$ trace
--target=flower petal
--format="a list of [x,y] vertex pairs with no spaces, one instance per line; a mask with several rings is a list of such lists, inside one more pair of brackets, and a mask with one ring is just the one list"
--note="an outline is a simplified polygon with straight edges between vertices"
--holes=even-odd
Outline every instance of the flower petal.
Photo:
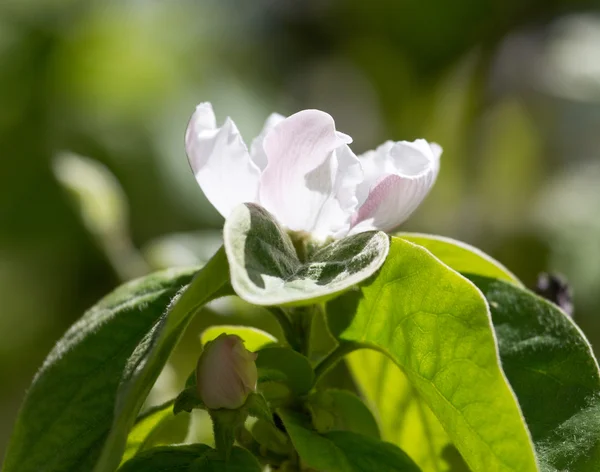
[[291,230],[311,232],[317,238],[323,238],[334,234],[347,223],[357,204],[355,193],[358,181],[362,179],[362,171],[356,157],[346,145],[352,141],[350,137],[336,131],[334,120],[326,113],[315,110],[304,110],[285,119],[271,129],[265,137],[263,145],[268,163],[261,177],[260,190],[260,203],[275,216],[278,221]]
[[421,139],[413,142],[386,142],[375,151],[371,151],[360,157],[365,174],[365,178],[358,191],[359,198],[364,198],[368,188],[368,196],[352,219],[351,234],[374,229],[390,231],[405,221],[424,199],[435,182],[439,169],[439,160],[442,150],[439,145]]
[[260,171],[251,159],[247,148],[236,126],[232,120],[227,118],[221,128],[217,127],[214,113],[210,103],[201,103],[196,109],[188,125],[185,138],[186,148],[188,159],[197,181],[207,198],[224,217],[228,216],[232,209],[240,203],[257,201],[258,187]]
[[342,145],[335,150],[328,163],[331,167],[330,172],[333,177],[331,197],[325,201],[315,222],[315,227],[311,230],[316,240],[323,240],[330,236],[337,238],[345,236],[350,228],[351,218],[358,206],[359,202],[356,195],[358,187],[364,179],[363,171],[358,158],[347,145]]
[[283,115],[276,113],[272,113],[267,119],[260,133],[252,142],[250,149],[251,158],[258,167],[263,171],[267,164],[267,157],[263,147],[263,141],[268,132],[276,125],[285,119]]

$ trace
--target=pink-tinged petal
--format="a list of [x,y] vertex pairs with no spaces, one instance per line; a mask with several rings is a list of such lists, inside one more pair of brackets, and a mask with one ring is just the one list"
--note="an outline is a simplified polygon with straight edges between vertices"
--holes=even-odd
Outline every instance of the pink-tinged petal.
[[260,171],[251,159],[247,148],[236,126],[232,120],[227,118],[221,128],[217,127],[214,113],[212,107],[208,102],[198,105],[188,125],[185,138],[186,148],[188,159],[197,181],[207,198],[224,217],[228,216],[232,209],[240,203],[257,201]]
[[316,238],[323,238],[334,234],[348,222],[357,205],[356,188],[363,175],[357,158],[346,145],[351,142],[351,138],[335,130],[335,124],[331,116],[323,112],[315,110],[305,110],[290,116],[276,125],[268,132],[263,144],[268,163],[261,176],[260,191],[260,203],[277,218],[279,222],[291,230],[312,232]]
[[435,182],[439,169],[439,160],[442,150],[439,145],[422,140],[411,142],[386,143],[377,149],[360,157],[365,171],[365,179],[359,190],[359,196],[364,195],[368,187],[368,196],[352,218],[351,234],[374,229],[389,231],[403,223],[424,199]]
[[263,145],[264,138],[273,127],[285,119],[284,116],[277,113],[272,113],[267,119],[260,133],[252,142],[250,149],[251,158],[261,171],[267,166],[267,157]]

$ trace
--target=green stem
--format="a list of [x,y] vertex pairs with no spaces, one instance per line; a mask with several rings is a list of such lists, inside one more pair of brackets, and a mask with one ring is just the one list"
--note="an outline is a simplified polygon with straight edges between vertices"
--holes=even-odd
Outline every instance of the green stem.
[[315,384],[332,368],[346,355],[355,350],[362,348],[363,346],[359,343],[351,341],[341,341],[337,348],[317,365],[315,369]]
[[295,350],[299,350],[300,346],[296,333],[292,324],[290,320],[286,314],[281,308],[274,306],[268,308],[269,312],[276,318],[280,325],[282,329],[285,338],[289,345]]

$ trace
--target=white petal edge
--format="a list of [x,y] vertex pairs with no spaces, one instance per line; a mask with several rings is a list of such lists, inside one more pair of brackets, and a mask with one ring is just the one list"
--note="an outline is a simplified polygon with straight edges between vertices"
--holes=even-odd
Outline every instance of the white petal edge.
[[365,185],[370,187],[366,199],[352,218],[352,224],[349,234],[354,234],[364,231],[376,229],[386,231],[391,231],[405,221],[421,203],[437,179],[442,148],[437,144],[420,139],[413,142],[402,141],[394,143],[386,142],[375,151],[371,151],[362,156],[362,164],[365,171],[365,180],[359,192],[359,197],[365,194]]
[[260,170],[251,159],[247,148],[235,124],[230,118],[226,119],[222,127],[217,127],[214,112],[211,104],[206,102],[198,105],[188,124],[185,137],[186,150],[189,162],[198,183],[207,198],[223,217],[227,218],[234,207],[241,203],[257,201]]
[[323,241],[331,236],[337,239],[345,236],[350,228],[351,219],[358,206],[357,189],[365,177],[359,160],[348,145],[342,145],[335,150],[329,161],[333,178],[333,186],[331,195],[324,203],[316,219],[312,233],[313,239]]
[[[350,143],[350,137],[336,131],[333,118],[326,113],[316,110],[304,110],[288,117],[273,127],[264,138],[263,145],[268,163],[261,176],[260,191],[260,204],[273,214],[278,221],[288,229],[313,233],[318,239],[334,233],[350,218],[356,205],[355,197],[356,185],[353,189],[345,177],[346,171],[352,167],[352,158],[358,164],[358,160],[349,149],[340,150],[341,155],[336,154],[337,149]],[[351,182],[355,179],[355,172],[348,172],[348,178]]]

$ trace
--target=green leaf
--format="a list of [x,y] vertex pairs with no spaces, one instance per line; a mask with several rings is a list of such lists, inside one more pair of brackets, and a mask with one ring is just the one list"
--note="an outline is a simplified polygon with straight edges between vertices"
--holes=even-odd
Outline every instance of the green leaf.
[[224,230],[225,247],[231,270],[231,282],[237,294],[245,300],[258,305],[309,304],[321,299],[329,298],[349,288],[372,275],[385,260],[389,246],[389,238],[385,233],[373,231],[362,233],[333,242],[310,255],[307,262],[300,261],[290,238],[269,213],[258,205],[246,203],[235,208],[225,223]]
[[[351,354],[348,359],[353,375],[359,383],[362,391],[379,415],[383,438],[400,446],[414,459],[424,471],[436,472],[449,470],[456,472],[469,470],[452,444],[443,428],[424,400],[389,358],[375,351],[361,350]],[[444,263],[457,271],[498,278],[522,287],[521,282],[505,267],[478,249],[462,242],[440,236],[415,233],[398,233],[397,236],[424,247]],[[330,317],[330,328],[339,330],[346,323],[344,314],[353,309],[351,305],[356,303],[348,293],[344,296],[332,301],[327,309],[337,313],[335,317]],[[390,391],[395,391],[395,395],[386,395]]]
[[529,472],[538,470],[530,438],[518,405],[501,369],[487,304],[481,293],[467,280],[440,262],[425,249],[399,238],[392,238],[389,256],[377,276],[368,284],[362,285],[354,316],[349,325],[340,335],[342,340],[358,342],[386,353],[403,370],[411,384],[428,405],[474,472],[501,471]]
[[470,472],[456,448],[451,443],[447,434],[427,404],[408,380],[403,372],[386,356],[374,350],[361,349],[350,354],[347,358],[350,369],[363,394],[378,417],[383,439],[399,446],[419,465],[424,472]]
[[479,249],[460,241],[445,237],[418,233],[398,233],[396,236],[416,244],[425,248],[444,263],[449,266],[457,272],[473,274],[507,281],[522,287],[522,283],[504,266]]
[[[119,382],[130,355],[159,319],[177,292],[192,279],[195,268],[160,272],[125,284],[103,299],[72,326],[54,348],[35,377],[23,404],[7,450],[3,470],[7,472],[72,471],[90,470],[98,456],[111,426]],[[120,455],[113,466],[113,470],[119,464]],[[122,452],[127,435],[127,430],[123,438]]]
[[308,419],[297,413],[289,411],[281,411],[280,415],[293,444],[302,460],[311,468],[331,472],[419,472],[419,468],[402,450],[392,444],[383,442],[371,437],[347,431],[334,431],[324,434],[320,434],[310,428]]
[[256,360],[259,388],[262,382],[271,381],[280,382],[286,384],[295,395],[302,395],[308,392],[312,388],[314,381],[314,372],[307,358],[292,349],[284,347],[266,347],[257,352],[258,356]]
[[499,349],[504,370],[518,398],[538,452],[542,470],[578,472],[600,470],[600,373],[590,345],[574,322],[556,306],[532,293],[501,281],[471,275],[471,280],[481,289],[489,301],[494,324],[499,341]]
[[329,389],[312,393],[306,400],[306,404],[311,413],[313,426],[320,433],[325,433],[331,431],[349,431],[366,435],[379,439],[380,435],[377,423],[373,415],[367,406],[357,396],[350,392],[345,390]]
[[146,446],[156,432],[165,421],[173,416],[173,400],[153,408],[148,411],[139,417],[129,434],[127,440],[125,452],[121,461],[123,463],[130,459],[140,451],[144,450]]
[[203,331],[201,335],[201,341],[203,345],[215,339],[220,335],[224,333],[229,334],[236,335],[243,339],[246,349],[253,352],[258,350],[267,345],[277,343],[277,339],[270,334],[262,330],[256,328],[244,326],[224,325],[215,325],[217,326],[212,326]]
[[242,448],[234,447],[227,463],[219,457],[215,450],[204,444],[194,444],[192,445],[166,446],[153,448],[138,455],[127,462],[120,468],[118,472],[164,472],[175,471],[198,472],[261,472],[262,468],[252,454]]
[[227,262],[222,248],[196,276],[188,287],[160,318],[144,338],[127,361],[119,389],[115,407],[112,427],[94,471],[99,472],[112,472],[119,463],[125,446],[127,435],[147,395],[171,353],[191,319],[205,304],[211,300],[231,293]]

